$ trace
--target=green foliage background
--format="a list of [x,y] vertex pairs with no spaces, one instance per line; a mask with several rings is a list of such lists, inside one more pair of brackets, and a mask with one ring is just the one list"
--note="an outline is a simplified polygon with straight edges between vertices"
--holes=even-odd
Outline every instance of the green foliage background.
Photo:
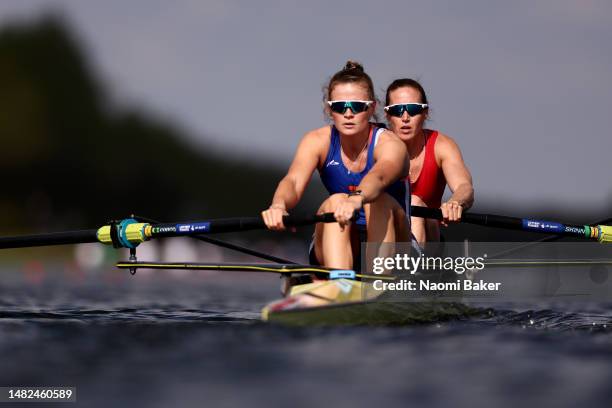
[[[0,28],[0,168],[3,187],[0,194],[0,227],[6,230],[18,230],[60,227],[85,227],[134,213],[164,220],[189,217],[200,218],[255,215],[268,205],[274,190],[285,169],[258,162],[215,152],[206,153],[189,144],[179,125],[160,120],[138,109],[118,110],[112,106],[104,87],[96,77],[75,37],[61,19],[49,15],[29,24],[17,23]],[[315,211],[318,198],[302,205],[311,211]]]

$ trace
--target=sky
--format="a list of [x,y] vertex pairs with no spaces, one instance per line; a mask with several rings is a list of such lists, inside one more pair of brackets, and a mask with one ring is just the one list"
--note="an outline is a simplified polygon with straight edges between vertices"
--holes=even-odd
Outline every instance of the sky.
[[159,1],[3,0],[0,4],[0,24],[17,19],[32,19],[49,10],[63,14],[78,36],[93,66],[110,90],[116,106],[142,106],[155,115],[178,122],[200,149],[222,149],[228,154],[239,153],[247,158],[288,166],[301,135],[324,124],[321,87],[349,59],[360,61],[374,80],[379,98],[384,98],[384,89],[394,78],[411,77],[420,80],[428,93],[432,119],[429,126],[450,135],[458,142],[474,178],[477,204],[479,196],[506,205],[528,205],[539,202],[556,203],[562,206],[607,209],[612,217],[612,160],[608,157],[612,150],[612,2],[604,0],[430,1],[247,1]]

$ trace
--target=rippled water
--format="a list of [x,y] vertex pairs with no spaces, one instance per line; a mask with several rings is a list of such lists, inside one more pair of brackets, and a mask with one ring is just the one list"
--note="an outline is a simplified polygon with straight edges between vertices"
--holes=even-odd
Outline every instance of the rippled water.
[[404,327],[285,328],[259,322],[259,308],[278,296],[278,279],[272,276],[170,274],[163,272],[130,276],[125,272],[109,271],[68,278],[62,273],[34,277],[5,271],[0,282],[0,385],[38,385],[77,386],[77,405],[96,407],[119,406],[159,407],[178,406],[230,407],[245,406],[333,406],[338,407],[383,405],[446,406],[609,406],[612,399],[612,304],[541,304],[535,305],[487,304],[491,311],[475,318]]

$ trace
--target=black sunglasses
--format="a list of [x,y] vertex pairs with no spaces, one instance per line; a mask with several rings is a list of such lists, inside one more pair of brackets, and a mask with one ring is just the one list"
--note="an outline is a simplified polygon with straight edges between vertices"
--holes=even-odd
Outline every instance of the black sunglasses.
[[402,117],[403,113],[407,112],[409,116],[415,116],[421,113],[428,108],[428,104],[416,103],[406,103],[404,104],[395,104],[387,106],[384,109],[389,115],[397,117]]

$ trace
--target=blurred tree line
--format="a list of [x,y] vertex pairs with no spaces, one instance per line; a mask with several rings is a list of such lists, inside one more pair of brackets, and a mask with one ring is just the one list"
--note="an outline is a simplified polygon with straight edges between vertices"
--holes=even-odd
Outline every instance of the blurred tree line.
[[[0,28],[0,168],[2,176],[2,188],[0,194],[0,226],[5,230],[92,226],[113,218],[120,218],[134,213],[164,220],[218,217],[255,215],[268,205],[275,187],[285,169],[258,162],[245,162],[239,158],[203,152],[190,145],[177,126],[137,110],[118,110],[113,108],[102,84],[95,76],[84,53],[72,33],[61,19],[53,16],[46,16],[32,23],[14,23]],[[303,207],[313,211],[318,198]]]
[[[103,84],[95,75],[76,37],[61,18],[51,15],[26,23],[12,23],[0,28],[0,171],[3,186],[0,192],[0,228],[1,232],[93,227],[110,219],[122,218],[132,213],[162,220],[256,215],[268,205],[277,183],[285,171],[281,166],[214,152],[204,152],[189,143],[177,124],[162,120],[135,107],[127,109],[113,106]],[[580,222],[593,221],[589,216],[549,203],[539,203],[526,211],[530,216]],[[476,240],[500,239],[499,231],[459,225],[447,230],[447,237],[452,240],[468,236]],[[513,205],[497,200],[477,200],[478,211],[513,215],[517,210]],[[300,205],[301,212],[313,212],[321,201],[323,193],[320,183],[313,183]],[[513,238],[528,239],[528,234],[505,232]],[[609,217],[609,209],[600,212]]]

